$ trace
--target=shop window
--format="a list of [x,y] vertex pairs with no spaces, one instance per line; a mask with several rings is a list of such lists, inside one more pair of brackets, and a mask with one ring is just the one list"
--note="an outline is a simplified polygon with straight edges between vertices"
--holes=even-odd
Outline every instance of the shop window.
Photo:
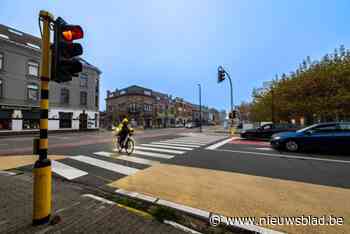
[[72,128],[72,117],[73,113],[69,112],[65,113],[67,112],[59,112],[59,128]]

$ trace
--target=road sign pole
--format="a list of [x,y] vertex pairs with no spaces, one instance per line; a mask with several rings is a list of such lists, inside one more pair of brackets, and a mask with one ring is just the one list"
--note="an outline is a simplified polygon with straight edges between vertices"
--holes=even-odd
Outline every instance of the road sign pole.
[[33,225],[38,225],[47,223],[50,219],[51,209],[51,163],[47,156],[48,152],[48,118],[49,96],[50,65],[50,24],[53,20],[53,16],[47,11],[40,11],[39,20],[43,22],[41,56],[41,67],[40,71],[41,87],[40,114],[40,136],[38,154],[39,152],[39,159],[35,162],[33,172],[34,183],[33,188]]

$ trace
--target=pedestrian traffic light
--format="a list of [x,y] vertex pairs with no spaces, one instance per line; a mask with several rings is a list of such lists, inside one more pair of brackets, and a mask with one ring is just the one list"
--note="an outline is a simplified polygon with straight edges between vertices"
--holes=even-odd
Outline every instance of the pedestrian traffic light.
[[83,31],[80,25],[70,25],[65,22],[60,16],[54,22],[54,41],[52,53],[51,79],[59,83],[64,82],[71,81],[73,76],[78,76],[78,73],[82,71],[82,64],[76,56],[82,55],[83,51],[81,44],[77,43],[73,43],[73,41],[79,39],[83,38]]
[[218,69],[218,83],[223,82],[221,81],[225,80],[225,73],[224,69],[220,66]]

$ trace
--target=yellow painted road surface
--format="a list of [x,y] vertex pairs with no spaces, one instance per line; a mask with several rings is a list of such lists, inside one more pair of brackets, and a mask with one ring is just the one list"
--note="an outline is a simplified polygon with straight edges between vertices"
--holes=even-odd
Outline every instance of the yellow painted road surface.
[[277,179],[220,171],[180,166],[159,164],[137,173],[111,183],[110,186],[127,190],[137,192],[205,210],[228,216],[239,216],[243,217],[252,216],[256,217],[275,216],[306,216],[310,215],[314,216],[331,215],[344,218],[345,224],[340,226],[286,226],[265,226],[272,229],[292,233],[350,233],[350,189],[346,189],[299,182]]
[[[29,165],[33,165],[38,158],[38,156],[36,155],[22,155],[18,156],[0,156],[0,170],[7,170],[16,168]],[[56,155],[51,155],[48,157],[52,160],[58,160],[66,158],[64,157],[66,156]]]

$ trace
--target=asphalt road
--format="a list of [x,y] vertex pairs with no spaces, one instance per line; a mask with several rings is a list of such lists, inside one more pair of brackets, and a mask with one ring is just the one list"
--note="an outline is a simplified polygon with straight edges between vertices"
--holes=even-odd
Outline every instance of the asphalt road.
[[[82,156],[110,163],[125,166],[128,171],[133,169],[141,170],[147,168],[154,162],[172,164],[239,173],[295,181],[346,188],[350,188],[350,156],[341,156],[306,154],[294,154],[276,151],[270,148],[268,142],[236,140],[227,143],[213,150],[206,149],[206,147],[228,138],[223,134],[215,134],[207,132],[198,135],[198,129],[161,129],[137,132],[135,136],[136,146],[141,148],[131,158],[118,158],[118,154],[113,151],[111,143],[111,132],[95,132],[60,134],[54,134],[49,137],[50,146],[49,153],[65,155],[72,157],[77,156]],[[127,176],[129,172],[120,173],[119,168],[113,169],[96,166],[98,162],[84,163],[85,158],[78,160],[74,158],[68,158],[59,162],[88,174],[74,179],[78,182],[99,186]],[[2,138],[0,145],[0,155],[7,155],[30,154],[32,150],[32,136],[27,136]],[[96,155],[100,151],[111,155],[106,156]],[[31,170],[31,165],[21,169]],[[141,158],[141,162],[136,159]]]

